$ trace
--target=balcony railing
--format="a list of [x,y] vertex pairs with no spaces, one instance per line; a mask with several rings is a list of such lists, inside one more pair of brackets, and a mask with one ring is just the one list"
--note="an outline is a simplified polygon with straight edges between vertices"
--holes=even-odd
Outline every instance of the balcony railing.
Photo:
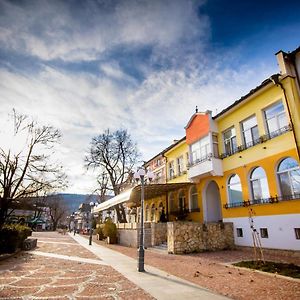
[[288,125],[281,128],[277,130],[259,137],[259,138],[255,140],[239,146],[234,149],[231,151],[226,153],[222,153],[220,156],[222,159],[232,155],[238,152],[241,152],[258,144],[260,144],[272,139],[285,133],[292,130],[292,127],[289,123]]
[[195,160],[196,161],[193,161],[187,164],[187,168],[193,167],[194,166],[205,161],[211,160],[213,158],[219,158],[218,156],[213,154],[214,153],[208,153],[207,155]]
[[268,198],[250,200],[239,202],[231,203],[227,203],[222,206],[226,209],[230,208],[243,207],[247,207],[252,205],[267,204],[271,204],[286,201],[296,200],[300,200],[300,193],[296,193],[292,195],[277,196]]

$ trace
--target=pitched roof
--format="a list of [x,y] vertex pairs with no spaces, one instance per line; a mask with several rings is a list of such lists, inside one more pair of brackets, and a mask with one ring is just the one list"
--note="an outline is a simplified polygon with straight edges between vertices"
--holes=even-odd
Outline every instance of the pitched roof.
[[273,75],[266,79],[258,86],[251,90],[245,95],[241,97],[241,98],[237,100],[229,106],[213,117],[213,119],[217,119],[218,118],[239,104],[244,101],[252,95],[266,86],[270,83],[272,82],[271,77],[275,76],[279,76],[279,74],[273,74]]

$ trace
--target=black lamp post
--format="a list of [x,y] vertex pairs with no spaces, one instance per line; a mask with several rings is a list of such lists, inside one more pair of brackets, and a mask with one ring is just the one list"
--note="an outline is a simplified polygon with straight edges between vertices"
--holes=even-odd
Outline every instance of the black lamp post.
[[89,241],[89,245],[92,245],[92,236],[93,230],[92,226],[93,220],[93,213],[92,211],[95,204],[94,202],[90,202],[90,227],[89,225],[90,229]]
[[[141,182],[141,204],[140,231],[140,235],[138,253],[138,270],[139,272],[143,272],[145,271],[144,266],[144,258],[145,254],[144,243],[144,192],[145,176],[146,174],[144,169],[139,169],[134,175],[134,177],[138,183],[139,179]],[[154,177],[154,174],[150,171],[147,172],[147,177],[150,182]]]

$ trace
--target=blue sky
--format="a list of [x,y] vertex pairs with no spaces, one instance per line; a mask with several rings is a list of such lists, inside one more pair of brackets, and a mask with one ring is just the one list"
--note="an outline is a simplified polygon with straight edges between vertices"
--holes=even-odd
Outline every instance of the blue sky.
[[23,113],[34,116],[41,122],[52,124],[61,130],[64,138],[57,155],[64,163],[70,180],[69,192],[91,192],[95,187],[94,174],[86,173],[83,167],[84,154],[92,137],[102,132],[107,128],[116,129],[122,127],[127,128],[137,142],[145,161],[170,144],[173,139],[181,138],[184,134],[184,127],[197,106],[204,111],[209,109],[216,113],[246,93],[272,74],[279,72],[274,54],[279,50],[292,51],[300,45],[300,1],[290,1],[284,3],[280,1],[171,0],[75,1],[12,1],[0,0],[0,119],[14,108]]

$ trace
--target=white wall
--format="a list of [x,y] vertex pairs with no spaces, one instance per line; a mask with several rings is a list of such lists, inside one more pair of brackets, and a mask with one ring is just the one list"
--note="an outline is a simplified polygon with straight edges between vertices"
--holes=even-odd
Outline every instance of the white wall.
[[[292,250],[300,250],[300,239],[296,239],[294,228],[300,228],[300,214],[289,214],[285,215],[261,216],[253,217],[254,222],[254,226],[260,234],[260,228],[268,228],[268,238],[261,238],[262,247],[267,248],[281,249]],[[252,233],[248,217],[241,217],[239,218],[224,218],[223,221],[226,222],[233,222],[234,226],[234,232],[235,244],[241,246],[253,246],[252,239]],[[236,228],[243,228],[243,237],[237,237],[237,232]]]

